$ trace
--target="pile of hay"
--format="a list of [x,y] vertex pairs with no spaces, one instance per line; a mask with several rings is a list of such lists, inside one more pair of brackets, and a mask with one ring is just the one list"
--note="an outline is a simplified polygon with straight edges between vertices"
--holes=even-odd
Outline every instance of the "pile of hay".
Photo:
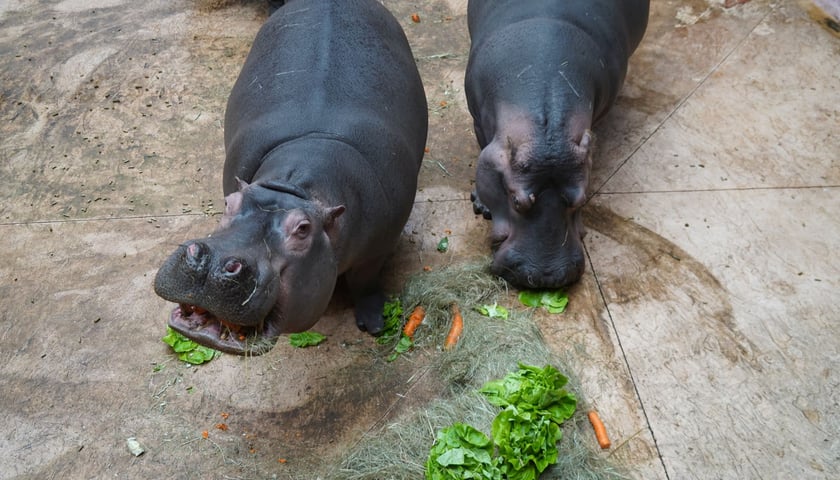
[[[581,407],[585,403],[575,378],[558,356],[550,352],[532,318],[533,311],[522,308],[511,308],[508,320],[483,317],[473,309],[476,305],[495,303],[513,305],[512,297],[504,282],[489,273],[488,264],[455,265],[435,272],[423,273],[409,280],[400,298],[407,314],[414,305],[421,304],[426,308],[426,320],[415,336],[415,351],[409,354],[428,353],[431,357],[428,375],[437,375],[446,387],[440,398],[421,408],[406,413],[388,424],[368,433],[344,459],[334,473],[333,478],[379,480],[424,478],[424,466],[437,431],[458,422],[468,423],[489,435],[492,421],[500,409],[488,403],[477,391],[487,381],[500,378],[517,369],[519,363],[541,366],[552,364],[570,379],[566,389],[577,395],[579,408],[574,416],[563,424],[563,438],[559,445],[559,462],[542,474],[541,479],[608,479],[629,478],[595,449],[591,427]],[[449,328],[452,302],[459,304],[464,320],[464,331],[456,348],[450,351],[439,351]],[[409,360],[401,357],[397,362]]]

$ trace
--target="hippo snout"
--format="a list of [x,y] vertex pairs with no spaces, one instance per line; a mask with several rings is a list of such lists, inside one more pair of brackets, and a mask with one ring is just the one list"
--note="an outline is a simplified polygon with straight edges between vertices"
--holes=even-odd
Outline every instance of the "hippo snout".
[[533,255],[534,249],[529,249],[527,254],[513,247],[502,246],[495,253],[491,269],[494,274],[498,275],[517,287],[535,289],[551,289],[563,287],[577,282],[582,276],[585,268],[585,256],[582,248],[572,248],[552,254],[541,250],[536,250],[537,256]]

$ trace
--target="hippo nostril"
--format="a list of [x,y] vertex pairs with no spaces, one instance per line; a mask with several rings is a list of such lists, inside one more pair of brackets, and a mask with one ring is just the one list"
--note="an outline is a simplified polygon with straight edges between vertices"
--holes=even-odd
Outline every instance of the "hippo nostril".
[[236,275],[241,271],[242,267],[242,263],[238,260],[230,259],[225,264],[223,268],[225,273],[231,275]]
[[186,260],[187,264],[196,269],[199,269],[205,262],[208,251],[207,246],[199,242],[193,242],[186,247]]

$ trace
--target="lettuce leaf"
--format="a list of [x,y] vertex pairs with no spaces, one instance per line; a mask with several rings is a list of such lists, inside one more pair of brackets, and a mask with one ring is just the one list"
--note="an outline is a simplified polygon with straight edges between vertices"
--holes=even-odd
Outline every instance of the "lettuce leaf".
[[189,339],[178,332],[167,326],[167,333],[161,340],[171,347],[178,355],[179,360],[187,362],[196,365],[202,364],[208,362],[221,355],[221,352],[201,345]]
[[312,331],[307,331],[305,332],[295,333],[289,335],[289,340],[291,345],[298,348],[302,348],[319,345],[321,343],[326,340],[326,336],[320,333]]
[[520,302],[527,306],[536,308],[542,306],[550,313],[555,314],[562,313],[565,309],[569,301],[568,296],[563,290],[524,290],[519,293],[519,298]]
[[492,456],[494,447],[490,439],[483,433],[471,426],[461,423],[456,423],[439,431],[426,464],[426,480],[458,480],[465,479],[488,480],[502,480],[501,472]]
[[497,318],[508,319],[509,313],[507,309],[495,303],[492,305],[480,305],[474,308],[476,311],[482,315],[492,318]]

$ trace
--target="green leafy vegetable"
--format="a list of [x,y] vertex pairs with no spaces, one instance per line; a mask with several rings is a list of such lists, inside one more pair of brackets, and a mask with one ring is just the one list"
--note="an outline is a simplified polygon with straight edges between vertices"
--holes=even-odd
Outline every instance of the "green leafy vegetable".
[[437,249],[439,252],[444,253],[448,250],[449,245],[449,241],[448,237],[444,237],[438,242]]
[[321,343],[326,340],[326,336],[320,333],[311,331],[289,334],[289,340],[291,345],[298,348],[302,348],[319,345]]
[[409,337],[406,335],[402,335],[399,341],[394,348],[394,352],[391,353],[387,359],[388,362],[392,362],[398,358],[398,356],[411,350],[414,346],[414,342],[411,337]]
[[379,344],[386,344],[392,341],[401,333],[403,309],[399,298],[395,298],[384,304],[383,311],[384,327],[382,333],[375,341]]
[[576,408],[576,398],[570,393],[566,392],[563,388],[569,380],[550,364],[542,368],[528,365],[519,364],[519,370],[508,374],[504,378],[487,382],[479,391],[486,396],[489,402],[500,407],[516,406],[521,409],[533,410],[548,417],[557,424],[572,416]]
[[492,456],[494,448],[490,439],[483,433],[471,426],[461,423],[456,423],[439,431],[426,464],[426,480],[458,480],[465,479],[488,480],[502,480],[501,472]]
[[502,470],[509,479],[525,480],[536,479],[542,471],[558,460],[556,444],[563,436],[558,424],[571,417],[576,408],[576,397],[562,389],[569,380],[550,364],[542,368],[521,364],[518,371],[509,374],[501,379],[488,382],[479,390],[492,404],[505,408],[494,420],[492,435],[503,461]]
[[167,333],[161,340],[171,347],[178,355],[179,360],[187,362],[196,365],[208,362],[221,355],[221,352],[207,347],[202,346],[184,336],[170,327],[167,327]]
[[511,404],[494,419],[492,427],[492,433],[502,463],[500,467],[506,478],[510,480],[535,480],[549,466],[557,462],[558,454],[556,443],[561,439],[562,433],[558,425],[548,418],[528,409],[519,409]]
[[563,437],[559,425],[573,414],[576,408],[576,397],[563,389],[568,379],[552,366],[548,365],[542,368],[519,364],[519,369],[498,380],[489,381],[479,390],[492,404],[503,408],[492,423],[492,441],[471,426],[458,424],[439,432],[426,465],[426,480],[466,478],[482,478],[514,480],[536,480],[545,469],[557,462],[558,452],[556,444]]
[[531,307],[543,307],[552,314],[562,313],[565,309],[569,300],[567,294],[561,290],[524,290],[519,292],[519,299],[522,304]]
[[492,318],[497,318],[508,319],[509,313],[507,309],[495,303],[492,305],[482,305],[475,307],[476,311],[485,316]]

